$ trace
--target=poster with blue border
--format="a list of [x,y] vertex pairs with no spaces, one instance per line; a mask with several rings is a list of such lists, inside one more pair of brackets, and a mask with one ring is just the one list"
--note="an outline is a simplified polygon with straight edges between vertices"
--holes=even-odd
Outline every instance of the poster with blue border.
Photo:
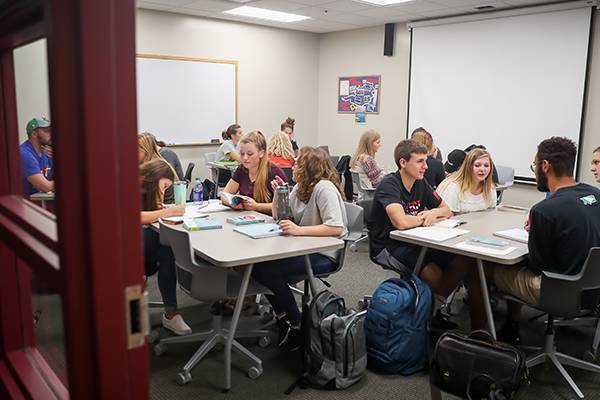
[[379,99],[381,79],[380,75],[367,75],[369,76],[338,77],[338,113],[355,113],[358,107],[363,107],[364,113],[371,113],[375,114],[379,113]]

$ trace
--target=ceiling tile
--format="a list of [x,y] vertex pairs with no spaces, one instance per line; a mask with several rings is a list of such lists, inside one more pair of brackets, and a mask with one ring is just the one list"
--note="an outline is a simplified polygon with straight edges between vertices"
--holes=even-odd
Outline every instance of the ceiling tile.
[[352,0],[338,0],[331,3],[326,3],[323,7],[329,10],[334,10],[344,12],[351,12],[370,9],[376,6]]
[[197,0],[186,5],[184,8],[191,9],[220,12],[236,8],[242,5],[234,2],[215,0],[203,0],[199,1]]
[[170,7],[163,4],[159,4],[146,1],[137,1],[137,2],[136,6],[139,8],[155,10],[168,10]]
[[305,5],[306,6],[323,6],[323,5],[335,2],[337,0],[294,0],[294,2],[300,3]]
[[150,3],[159,4],[167,6],[169,9],[172,8],[182,7],[186,5],[194,2],[194,0],[151,0]]
[[278,0],[259,0],[246,4],[246,5],[254,7],[263,8],[272,10],[286,12],[291,12],[307,6],[300,3],[290,1]]
[[329,10],[325,8],[321,7],[307,7],[296,10],[295,9],[295,13],[313,18],[328,19],[344,13],[342,11],[334,10]]
[[383,23],[383,19],[377,18],[369,17],[352,13],[348,13],[344,14],[340,14],[325,18],[324,20],[355,25],[365,27],[378,25]]
[[186,14],[196,16],[202,16],[211,17],[216,14],[216,12],[208,10],[190,9],[192,8],[180,7],[182,8],[177,8],[169,10],[169,12],[177,13],[182,14]]

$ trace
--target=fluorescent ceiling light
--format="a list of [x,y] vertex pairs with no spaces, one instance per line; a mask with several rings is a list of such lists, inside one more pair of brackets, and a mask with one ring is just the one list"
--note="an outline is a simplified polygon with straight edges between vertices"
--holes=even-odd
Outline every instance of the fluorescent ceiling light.
[[374,5],[384,6],[402,3],[412,1],[414,0],[355,0],[363,3],[376,4]]
[[283,22],[294,22],[303,20],[311,18],[309,17],[300,15],[260,8],[248,6],[242,6],[237,8],[222,12],[224,13],[260,19],[262,19]]

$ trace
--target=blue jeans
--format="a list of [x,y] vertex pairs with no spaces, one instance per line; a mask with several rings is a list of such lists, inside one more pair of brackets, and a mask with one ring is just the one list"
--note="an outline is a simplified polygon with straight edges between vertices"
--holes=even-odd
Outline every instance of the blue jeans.
[[150,276],[158,272],[158,284],[164,305],[165,311],[176,310],[177,308],[176,286],[177,284],[175,260],[173,253],[170,247],[161,245],[158,232],[150,228],[143,228],[144,243],[145,275]]
[[[276,314],[280,314],[285,313],[289,321],[292,325],[299,325],[301,320],[301,315],[291,290],[288,285],[290,283],[296,283],[299,279],[292,279],[301,276],[306,276],[305,260],[305,256],[297,256],[288,258],[258,263],[254,265],[252,276],[257,281],[272,291],[274,295],[267,295],[268,298]],[[310,254],[310,259],[313,272],[317,275],[326,273],[334,270],[338,265],[327,257],[319,254]]]

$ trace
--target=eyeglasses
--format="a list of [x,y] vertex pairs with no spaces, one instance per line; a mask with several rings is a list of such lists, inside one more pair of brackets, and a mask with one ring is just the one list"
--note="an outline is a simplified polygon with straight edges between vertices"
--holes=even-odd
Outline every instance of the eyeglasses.
[[531,163],[530,168],[531,172],[534,172],[535,174],[535,169],[536,163],[535,161]]

